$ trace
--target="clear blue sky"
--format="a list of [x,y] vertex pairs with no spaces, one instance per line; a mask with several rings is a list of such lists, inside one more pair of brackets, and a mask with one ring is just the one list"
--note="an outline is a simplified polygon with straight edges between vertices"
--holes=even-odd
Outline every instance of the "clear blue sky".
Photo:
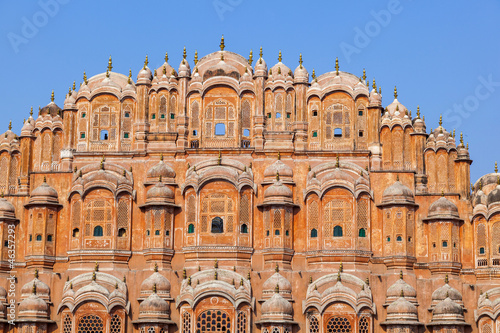
[[303,54],[304,64],[311,74],[313,67],[318,75],[334,69],[335,56],[339,58],[341,69],[361,76],[364,67],[370,80],[374,77],[382,89],[384,106],[392,102],[394,85],[398,86],[399,100],[415,113],[418,103],[425,117],[428,130],[437,126],[439,115],[443,114],[445,127],[449,130],[463,131],[465,141],[469,142],[472,160],[472,181],[493,170],[495,161],[500,159],[500,37],[500,2],[491,0],[479,1],[417,1],[413,0],[369,1],[258,1],[243,0],[173,1],[111,1],[41,0],[37,1],[3,1],[0,5],[0,96],[2,103],[0,110],[2,132],[7,129],[8,120],[12,119],[15,132],[20,133],[23,118],[28,118],[30,106],[46,105],[50,100],[51,89],[55,90],[57,104],[62,107],[65,94],[75,79],[79,85],[84,69],[89,76],[105,71],[109,55],[113,56],[113,71],[125,73],[131,68],[135,77],[148,53],[151,67],[162,64],[165,51],[169,52],[170,64],[177,66],[182,58],[182,50],[185,45],[191,62],[196,48],[200,56],[217,50],[221,34],[225,35],[226,49],[247,56],[251,48],[256,56],[261,45],[264,50],[264,57],[269,66],[277,62],[278,50],[282,50],[284,63],[295,69],[299,53]]

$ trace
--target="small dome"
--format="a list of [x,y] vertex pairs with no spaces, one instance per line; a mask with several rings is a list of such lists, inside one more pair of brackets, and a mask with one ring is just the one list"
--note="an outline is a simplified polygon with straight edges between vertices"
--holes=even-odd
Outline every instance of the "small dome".
[[440,315],[456,315],[463,316],[463,310],[461,306],[455,302],[449,297],[446,297],[445,299],[438,303],[435,307],[433,311],[433,316]]
[[292,286],[291,286],[290,282],[277,271],[265,281],[262,288],[263,292],[262,293],[264,298],[272,296],[275,292],[276,285],[279,289],[279,293],[286,299],[291,299]]
[[293,195],[292,190],[288,187],[280,182],[281,181],[276,181],[276,182],[267,188],[264,192],[264,197],[267,202],[267,200],[280,201],[289,201],[292,199]]
[[301,64],[295,69],[294,74],[294,81],[297,82],[308,82],[309,80],[309,74],[305,67]]
[[147,201],[158,200],[162,201],[160,200],[172,201],[174,198],[174,192],[168,187],[164,184],[160,182],[158,182],[158,183],[148,190],[146,195]]
[[387,289],[387,298],[390,299],[396,299],[400,297],[402,291],[406,298],[415,298],[417,293],[415,289],[410,285],[406,282],[404,280],[401,275],[401,278],[399,279],[392,285]]
[[191,74],[190,66],[188,61],[186,59],[185,54],[184,52],[184,57],[179,66],[178,73],[179,76],[181,77],[190,76]]
[[454,288],[452,288],[448,283],[444,283],[446,284],[437,289],[432,293],[432,301],[441,301],[447,298],[448,297],[452,299],[453,301],[457,301],[462,302],[462,296],[460,292]]
[[264,302],[261,309],[262,317],[291,317],[293,309],[291,303],[284,298],[278,293],[276,292],[271,298]]
[[257,60],[255,65],[254,70],[255,75],[260,76],[265,76],[267,73],[267,65],[264,59],[263,59],[261,55]]
[[413,193],[411,189],[404,185],[398,180],[394,184],[390,186],[383,192],[382,201],[384,203],[388,202],[395,203],[414,203],[414,197]]
[[160,272],[155,271],[152,275],[143,281],[140,287],[141,295],[149,295],[152,291],[155,284],[156,286],[156,293],[161,296],[169,297],[170,293],[171,285],[168,279],[159,273]]
[[61,108],[55,104],[53,100],[52,101],[52,102],[47,105],[40,110],[40,116],[47,115],[54,117],[60,114],[61,110]]
[[[29,120],[25,121],[21,130],[21,136],[30,136],[34,127],[33,122],[28,119]],[[31,116],[30,117],[32,120]]]
[[2,196],[1,198],[0,196],[0,218],[15,218],[15,207],[7,200]]
[[168,165],[164,162],[162,157],[160,161],[160,162],[154,166],[150,168],[147,172],[147,178],[153,178],[154,180],[158,180],[160,176],[165,180],[170,179],[174,179],[176,175],[175,171]]
[[144,66],[139,72],[137,77],[137,81],[138,85],[140,83],[145,84],[150,83],[153,77],[152,74],[151,70],[147,67],[147,59],[146,62]]
[[402,118],[406,114],[407,110],[407,108],[398,101],[396,97],[393,102],[386,107],[387,110],[391,116],[398,116]]
[[48,285],[41,281],[36,277],[32,280],[24,285],[21,289],[21,295],[25,295],[24,296],[32,294],[33,286],[35,284],[37,296],[38,295],[39,296],[48,298],[50,291],[50,289]]
[[31,194],[31,198],[38,197],[44,197],[53,198],[57,200],[58,198],[58,194],[56,190],[46,183],[46,181],[44,178],[44,182],[34,190],[33,190]]
[[146,316],[168,315],[170,310],[169,304],[155,293],[152,293],[147,299],[140,304],[139,309],[139,315],[142,319],[145,315]]
[[474,199],[473,204],[475,206],[482,204],[482,205],[486,205],[487,200],[486,196],[482,190],[480,189],[479,189],[476,194]]
[[499,183],[487,196],[486,203],[488,206],[492,204],[500,202],[500,185]]
[[273,163],[266,168],[264,172],[264,177],[267,178],[269,177],[274,179],[276,176],[278,172],[280,177],[280,178],[287,179],[285,178],[290,178],[290,180],[293,176],[293,169],[284,163],[279,159]]
[[279,61],[279,62],[273,66],[270,70],[270,73],[275,77],[279,75],[288,76],[291,71],[289,67],[285,65],[281,62],[281,52],[280,50]]
[[212,77],[219,76],[224,76],[231,77],[237,80],[241,79],[240,78],[240,74],[238,70],[233,66],[227,63],[223,60],[221,60],[215,65],[208,68],[203,74],[203,80],[206,80]]
[[32,316],[48,316],[48,306],[46,302],[35,294],[32,294],[27,298],[19,303],[19,317]]
[[375,90],[372,90],[369,96],[369,103],[372,105],[381,105],[382,99],[381,95],[374,89]]
[[455,218],[459,218],[458,208],[455,204],[443,196],[431,204],[429,209],[428,218],[436,218],[440,217],[444,218],[451,217]]
[[405,317],[411,316],[416,318],[418,312],[416,306],[407,300],[403,297],[399,297],[397,300],[390,304],[387,308],[387,316],[398,316],[402,319],[406,319]]
[[110,295],[109,290],[97,283],[97,282],[93,280],[88,284],[81,288],[76,292],[75,297],[77,297],[85,293],[99,293],[106,296]]

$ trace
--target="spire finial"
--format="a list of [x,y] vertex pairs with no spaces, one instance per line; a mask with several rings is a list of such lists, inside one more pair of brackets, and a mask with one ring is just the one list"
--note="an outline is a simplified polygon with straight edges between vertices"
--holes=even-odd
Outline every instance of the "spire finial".
[[400,279],[403,279],[403,272],[404,271],[400,270],[400,274],[399,275]]
[[279,181],[280,179],[279,171],[277,171],[276,174],[276,181]]
[[439,126],[442,126],[442,113],[440,116],[439,122]]
[[183,279],[186,279],[187,275],[186,269],[184,267],[183,272]]
[[39,276],[39,272],[38,269],[35,269],[34,276],[37,280]]
[[92,281],[96,281],[96,271],[93,271],[92,276]]
[[381,92],[381,87],[379,85],[379,93],[378,91],[379,95],[381,95],[382,91]]
[[279,284],[276,284],[275,291],[275,293],[279,293]]
[[218,156],[218,165],[221,165],[221,159],[222,161],[221,152],[219,149]]
[[463,132],[461,132],[460,135],[460,142],[463,146]]
[[36,295],[36,285],[34,281],[33,283],[32,290],[32,294],[35,295]]
[[263,49],[261,45],[259,55],[261,59],[263,55]]
[[244,282],[242,277],[240,280],[240,286],[243,286]]
[[97,261],[95,262],[94,271],[96,271],[96,273],[99,269],[99,265]]
[[446,274],[445,277],[445,284],[448,284],[449,282],[448,274]]
[[370,283],[369,278],[368,276],[365,281],[365,284],[369,286]]
[[46,176],[44,176],[43,181],[43,183],[46,183]]
[[340,282],[341,282],[341,272],[339,271],[337,275],[337,281]]
[[214,271],[214,280],[218,280],[218,272],[216,271]]
[[164,160],[163,153],[161,153],[160,156],[160,161],[163,161]]
[[72,90],[75,91],[76,89],[76,81],[73,82]]
[[153,285],[152,291],[155,295],[157,292],[157,286],[155,282]]
[[420,118],[420,108],[418,104],[417,109],[417,118]]
[[279,150],[277,154],[277,159],[280,160],[281,159],[281,155]]
[[280,49],[279,52],[278,60],[281,64],[282,60],[282,54]]
[[397,99],[398,95],[397,88],[395,85],[394,90],[394,98]]
[[441,191],[441,196],[444,197],[444,190]]
[[279,266],[276,262],[275,271],[277,274],[279,271]]
[[168,53],[167,51],[165,54],[164,61],[165,59],[165,63],[168,63],[168,58],[169,60]]
[[8,130],[12,130],[12,121],[11,119],[8,126]]
[[343,264],[341,261],[339,267],[339,272],[343,272]]
[[498,173],[498,170],[497,161],[495,161],[495,170],[494,168],[495,173]]
[[400,297],[404,297],[404,292],[402,288],[400,292]]
[[188,285],[191,285],[192,281],[191,283],[191,277],[188,277],[188,282],[187,280]]
[[312,79],[315,80],[316,78],[315,70],[313,67],[312,75]]
[[215,259],[214,266],[215,269],[219,268],[218,267],[218,261],[219,260]]
[[154,272],[158,272],[158,265],[155,261],[154,270]]
[[373,81],[372,87],[375,91],[376,93],[377,89],[376,82],[374,78]]
[[220,45],[220,50],[223,51],[224,51],[225,47],[225,44],[224,35],[222,35],[220,43],[219,47]]
[[132,73],[131,69],[129,69],[128,82],[128,84],[131,84],[132,82]]
[[148,65],[149,63],[148,56],[147,54],[144,62],[143,70],[144,68],[145,70]]
[[366,80],[367,75],[366,77],[366,71],[367,70],[363,69],[363,77],[362,75],[363,80]]
[[112,59],[111,54],[108,61],[108,66],[107,68],[108,72],[111,72],[113,67],[112,64]]
[[335,167],[338,168],[339,168],[340,164],[339,160],[339,156],[337,153],[336,159],[336,163]]
[[253,62],[253,50],[250,50],[250,52],[248,60],[249,65],[251,66]]
[[303,64],[302,54],[300,52],[299,58],[299,62],[300,68],[303,68],[302,64]]
[[86,77],[86,73],[84,70],[83,78],[84,84],[87,85],[88,84],[87,75]]
[[335,65],[336,73],[337,77],[339,74],[339,67],[338,56],[335,61]]
[[488,299],[489,299],[488,292],[485,293],[485,298]]
[[51,102],[54,102],[54,90],[52,90],[51,97]]
[[400,180],[399,175],[400,174],[397,174],[396,181],[399,181]]
[[30,112],[30,116],[33,116],[33,106],[31,106]]
[[198,54],[196,49],[195,52],[194,61],[195,67],[197,65],[198,61]]
[[186,47],[184,45],[183,52],[183,59],[186,59],[187,55],[186,51]]
[[446,298],[449,298],[449,291],[447,291],[446,294]]

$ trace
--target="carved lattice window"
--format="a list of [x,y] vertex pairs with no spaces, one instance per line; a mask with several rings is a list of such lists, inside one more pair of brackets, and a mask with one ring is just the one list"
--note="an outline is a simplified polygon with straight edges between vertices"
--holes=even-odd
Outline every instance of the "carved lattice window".
[[191,333],[191,316],[189,312],[184,312],[182,319],[182,333]]
[[197,320],[196,329],[196,333],[217,332],[232,333],[231,322],[229,315],[225,311],[219,310],[208,310],[203,312],[198,316]]
[[[482,224],[478,224],[477,229],[477,242],[478,254],[483,255],[485,254],[486,240],[486,228],[484,223],[480,223]],[[483,249],[483,251],[480,250]]]
[[327,333],[350,333],[351,331],[351,327],[350,323],[348,319],[344,317],[332,317],[328,322],[326,330]]
[[247,317],[245,312],[241,311],[238,313],[237,322],[237,333],[246,333],[247,331]]
[[316,316],[310,316],[309,319],[309,333],[319,333],[320,331],[319,322]]
[[91,236],[90,230],[95,230],[96,227],[99,226],[104,230],[106,236],[111,236],[111,231],[113,212],[112,198],[103,198],[102,195],[107,196],[101,192],[87,197],[86,199],[84,217],[85,215],[85,228],[86,232],[85,236]]
[[122,322],[120,317],[116,314],[111,318],[110,329],[110,333],[121,333],[122,331]]
[[201,232],[209,232],[208,224],[212,222],[215,218],[220,218],[223,222],[223,228],[224,232],[234,232],[234,227],[235,215],[233,205],[233,201],[228,195],[221,193],[213,193],[205,196],[202,200],[202,206],[201,219],[202,223],[201,228]]
[[8,176],[8,165],[9,163],[7,157],[4,156],[1,160],[0,165],[0,188],[2,192],[6,192],[7,188]]
[[308,208],[309,228],[310,230],[315,229],[317,230],[319,225],[319,209],[318,202],[316,201],[311,201]]
[[324,210],[324,215],[323,219],[325,228],[325,237],[331,237],[333,233],[332,232],[335,226],[340,227],[343,232],[343,236],[352,237],[352,209],[351,205],[347,200],[339,199],[333,199],[325,205]]
[[129,206],[127,201],[123,199],[121,200],[120,200],[118,205],[117,220],[117,227],[120,228],[126,228],[128,227],[129,217]]
[[18,166],[18,160],[15,156],[11,156],[11,161],[9,173],[9,192],[11,193],[15,193],[17,186]]
[[70,315],[68,314],[64,316],[63,323],[63,333],[71,333],[73,332],[72,327],[72,319]]
[[191,124],[193,129],[199,129],[200,120],[199,107],[199,103],[196,101],[194,101],[191,105]]
[[497,222],[493,224],[492,229],[492,249],[491,253],[496,256],[500,255],[500,222]]
[[359,333],[369,333],[369,319],[366,317],[364,316],[360,318],[359,323]]
[[103,333],[104,329],[104,326],[103,321],[99,316],[95,315],[87,315],[83,317],[79,321],[77,333]]

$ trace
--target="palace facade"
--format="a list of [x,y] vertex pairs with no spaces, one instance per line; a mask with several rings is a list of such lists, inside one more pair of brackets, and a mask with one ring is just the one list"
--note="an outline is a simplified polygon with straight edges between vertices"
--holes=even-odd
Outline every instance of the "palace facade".
[[439,122],[430,132],[418,110],[415,117],[398,99],[396,88],[393,101],[384,106],[375,82],[339,70],[338,62],[333,71],[311,78],[301,60],[294,72],[281,61],[269,68],[262,54],[255,60],[225,50],[223,39],[219,50],[191,63],[184,57],[177,69],[168,63],[168,56],[159,68],[149,69],[147,57],[136,78],[113,72],[110,58],[107,72],[84,79],[78,89],[70,87],[61,109],[53,100],[25,121],[19,134],[10,129],[0,137],[0,277],[0,332],[39,333],[57,332],[66,333],[191,333],[220,332],[229,333],[327,333],[372,332],[500,333],[500,172],[488,173],[471,186],[469,149]]

